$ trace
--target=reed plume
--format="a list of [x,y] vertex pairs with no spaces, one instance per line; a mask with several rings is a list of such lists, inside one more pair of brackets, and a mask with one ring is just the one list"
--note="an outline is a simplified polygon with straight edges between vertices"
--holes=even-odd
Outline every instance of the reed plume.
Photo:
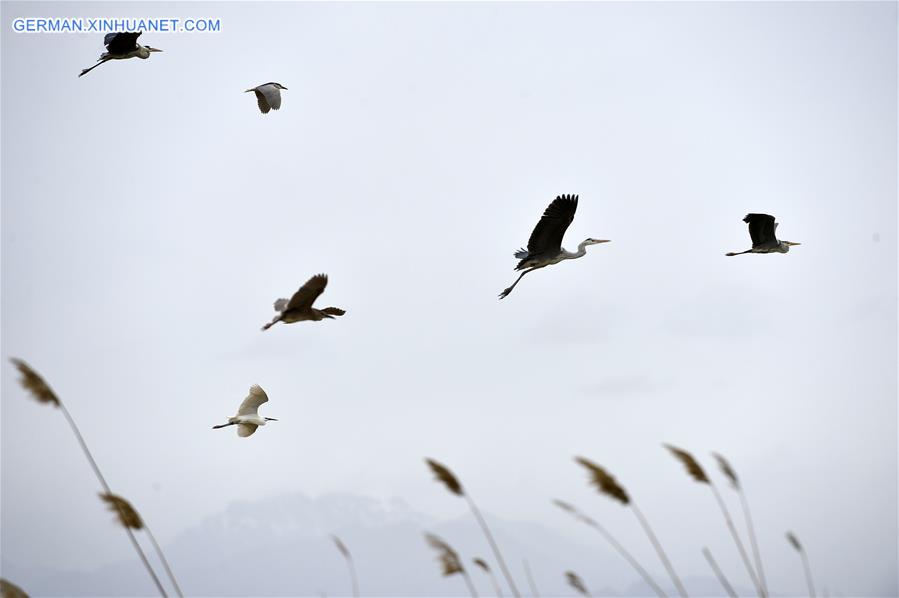
[[[86,443],[80,431],[68,410],[58,396],[40,375],[22,360],[12,357],[11,361],[20,373],[21,377],[19,381],[23,388],[38,402],[52,405],[62,412],[91,467],[105,492],[101,496],[114,496]],[[125,523],[117,505],[116,511],[131,542],[161,595],[165,597],[167,595],[160,581],[135,537],[131,527]],[[169,571],[173,583],[177,589],[177,584]],[[111,499],[103,499],[109,504]],[[162,555],[157,545],[158,553]]]
[[28,594],[23,590],[21,588],[5,579],[0,578],[0,598],[29,598]]
[[591,594],[581,578],[573,571],[566,571],[565,575],[568,585],[582,595],[587,597],[591,597]]
[[688,595],[685,588],[652,529],[642,512],[631,499],[623,487],[618,484],[615,478],[598,465],[582,457],[575,457],[576,462],[586,468],[590,476],[590,481],[597,489],[601,493],[631,508],[651,542],[674,584],[678,592],[682,598],[687,598]]
[[569,503],[557,499],[553,501],[557,506],[571,515],[577,520],[589,526],[599,532],[638,573],[641,577],[653,590],[660,598],[667,598],[667,594],[663,590],[649,574],[623,546],[606,529],[591,518]]
[[428,458],[425,462],[434,474],[437,480],[446,486],[451,493],[465,498],[469,507],[484,533],[514,597],[520,598],[520,594],[509,571],[485,520],[473,500],[468,493],[464,491],[462,485],[453,473],[443,464]]
[[793,532],[787,532],[786,537],[788,541],[800,555],[803,563],[808,589],[810,598],[815,598],[816,595],[812,576],[808,558],[806,553],[801,543]]
[[738,598],[732,586],[722,572],[710,551],[707,547],[703,547],[702,552],[717,578],[724,588],[730,598]]
[[458,554],[450,545],[434,534],[425,533],[425,538],[428,544],[438,552],[438,559],[440,563],[443,577],[446,577],[458,574],[462,576],[473,598],[479,598],[476,590]]
[[747,553],[734,524],[726,505],[717,488],[694,457],[688,452],[676,447],[665,444],[664,446],[676,459],[682,463],[691,477],[697,482],[708,485],[714,496],[724,517],[727,526],[737,547],[739,553],[760,598],[766,598],[766,594],[751,564]]
[[769,593],[760,554],[760,550],[757,542],[753,523],[748,503],[745,492],[735,471],[727,460],[721,455],[717,453],[711,453],[717,462],[720,470],[728,479],[732,487],[740,497],[742,510],[743,510],[751,546],[753,551],[753,557],[760,584],[766,595]]
[[484,571],[490,579],[495,590],[497,598],[502,598],[502,591],[500,586],[497,580],[488,564],[484,559],[480,558],[474,558],[473,560],[474,564]]
[[358,598],[359,596],[358,582],[352,555],[348,549],[338,536],[332,534],[331,537],[335,545],[346,561],[349,569],[353,591],[353,597]]

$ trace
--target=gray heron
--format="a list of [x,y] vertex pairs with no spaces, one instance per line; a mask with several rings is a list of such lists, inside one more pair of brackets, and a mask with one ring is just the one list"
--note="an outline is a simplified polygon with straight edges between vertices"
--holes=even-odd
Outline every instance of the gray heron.
[[279,83],[273,82],[269,82],[250,89],[245,90],[245,93],[250,92],[255,92],[259,108],[262,113],[267,114],[271,109],[278,110],[281,105],[281,98],[280,89],[288,89]]
[[228,423],[220,425],[213,426],[213,429],[218,429],[234,425],[238,425],[238,436],[245,437],[252,435],[256,430],[258,426],[264,426],[267,421],[279,421],[273,418],[264,417],[258,416],[258,408],[268,401],[268,397],[262,388],[256,384],[250,387],[249,393],[240,406],[237,415],[228,419]]
[[749,225],[749,231],[752,241],[752,249],[740,252],[729,252],[724,255],[732,256],[750,253],[788,253],[791,246],[800,245],[798,242],[778,241],[775,232],[778,225],[775,221],[775,217],[767,214],[749,213],[742,220]]
[[108,50],[100,56],[97,64],[89,68],[83,69],[79,75],[81,77],[102,64],[110,60],[119,59],[127,59],[137,57],[142,59],[146,59],[154,52],[162,52],[162,50],[142,45],[137,42],[137,39],[143,32],[119,32],[117,33],[109,33],[104,38],[104,44]]
[[262,331],[266,330],[278,322],[291,323],[302,321],[320,321],[324,319],[332,319],[336,316],[341,316],[345,314],[345,310],[334,307],[327,307],[321,310],[311,307],[314,302],[326,288],[328,279],[326,274],[318,274],[309,279],[303,286],[298,289],[290,299],[281,298],[275,301],[274,309],[280,313],[271,322],[264,325]]
[[528,241],[527,249],[520,249],[513,255],[520,260],[514,270],[522,272],[513,284],[502,292],[498,297],[502,299],[509,295],[524,275],[535,270],[569,259],[576,259],[586,255],[586,246],[610,242],[609,240],[588,238],[578,244],[578,252],[570,252],[561,247],[563,236],[573,220],[577,207],[578,195],[559,195],[552,201],[535,227]]

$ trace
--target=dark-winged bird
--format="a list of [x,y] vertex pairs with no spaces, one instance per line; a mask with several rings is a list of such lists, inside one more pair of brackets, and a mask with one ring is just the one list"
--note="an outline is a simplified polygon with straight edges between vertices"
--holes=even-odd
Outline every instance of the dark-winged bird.
[[98,63],[91,67],[81,71],[79,77],[86,74],[98,66],[110,60],[117,59],[127,59],[135,57],[146,59],[154,52],[163,52],[161,50],[147,46],[143,46],[136,42],[142,32],[119,32],[117,33],[109,33],[104,37],[104,41],[107,51],[100,56]]
[[586,254],[586,246],[609,242],[609,240],[587,238],[578,245],[578,252],[571,253],[561,247],[563,236],[573,220],[577,207],[578,195],[560,195],[547,207],[542,217],[534,229],[529,239],[527,249],[520,249],[513,255],[520,260],[514,270],[523,271],[512,285],[504,290],[498,297],[502,299],[509,295],[524,275],[534,270],[558,263],[562,260],[580,258]]
[[747,223],[752,241],[752,249],[740,252],[729,252],[724,255],[732,256],[749,253],[785,253],[789,252],[790,247],[801,243],[786,241],[778,241],[775,232],[778,225],[775,221],[775,217],[767,214],[749,213],[742,220]]
[[281,298],[274,302],[274,309],[280,313],[269,323],[265,324],[261,330],[266,330],[278,322],[291,323],[310,320],[319,321],[327,318],[332,319],[336,316],[341,316],[345,314],[344,310],[334,307],[329,307],[319,310],[311,306],[326,288],[328,280],[327,275],[320,274],[312,277],[292,296],[290,300]]
[[281,98],[280,89],[288,89],[279,83],[271,82],[249,89],[244,92],[255,92],[259,109],[263,114],[267,114],[271,109],[278,110],[281,105]]

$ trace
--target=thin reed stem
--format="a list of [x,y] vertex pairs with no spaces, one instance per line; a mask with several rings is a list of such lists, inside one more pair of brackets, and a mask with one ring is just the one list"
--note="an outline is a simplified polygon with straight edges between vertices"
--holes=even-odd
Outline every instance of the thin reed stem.
[[603,527],[599,524],[591,519],[588,525],[598,531],[619,553],[638,573],[642,578],[660,598],[667,598],[667,594],[655,581],[649,574],[623,546]]
[[799,551],[800,552],[805,572],[809,593],[810,598],[815,598],[816,596],[812,575],[807,555],[804,549]]
[[499,583],[496,577],[493,573],[492,570],[488,570],[487,573],[491,580],[493,586],[496,593],[497,598],[503,598],[503,594]]
[[468,588],[472,598],[479,598],[478,594],[469,575],[467,571],[463,568],[460,572]]
[[164,568],[179,598],[183,598],[183,594],[168,563],[160,546],[144,520],[144,528],[151,541]]
[[497,545],[484,519],[473,500],[466,492],[464,495],[472,511],[487,538],[493,552],[510,588],[512,593],[515,598],[520,598],[520,594],[508,569],[504,561]]
[[736,488],[741,500],[742,509],[743,509],[750,541],[752,547],[756,570],[762,587],[766,595],[769,594],[759,549],[755,534],[754,527],[747,499],[741,486]]
[[688,598],[688,594],[683,584],[674,569],[660,543],[642,512],[631,499],[629,503],[632,510],[638,519],[648,536],[679,593],[682,598]]
[[727,593],[732,598],[737,598],[737,595],[733,588],[718,566],[711,553],[707,547],[703,547],[702,551],[707,561],[721,584]]
[[732,536],[737,547],[742,560],[758,593],[761,598],[766,598],[766,594],[757,577],[751,564],[747,553],[738,533],[724,501],[715,485],[709,480],[708,484],[712,491],[717,501],[723,515],[726,521],[727,526]]
[[530,568],[527,560],[525,559],[523,563],[526,574],[532,594],[535,598],[540,598],[540,594],[538,590]]
[[[109,486],[101,472],[75,422],[64,404],[60,401],[58,406],[64,415],[79,443],[94,472],[107,494],[112,494],[111,490]],[[137,541],[131,529],[127,526],[123,526],[131,542],[161,595],[166,598],[167,595],[159,579],[153,570],[143,550]]]
[[346,560],[348,565],[352,582],[353,594],[354,598],[359,598],[359,591],[357,575],[355,569],[354,563],[352,559],[348,557]]

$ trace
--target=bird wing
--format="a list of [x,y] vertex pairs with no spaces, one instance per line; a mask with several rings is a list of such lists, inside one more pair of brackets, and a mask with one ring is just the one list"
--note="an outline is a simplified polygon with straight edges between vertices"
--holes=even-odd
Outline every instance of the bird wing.
[[263,86],[262,91],[272,109],[277,110],[281,108],[281,98],[280,89],[274,85]]
[[287,306],[288,309],[295,310],[308,310],[325,289],[328,281],[327,275],[323,274],[318,274],[309,279],[291,298]]
[[551,202],[530,236],[527,247],[529,255],[533,255],[560,250],[563,237],[567,229],[573,220],[577,207],[578,195],[561,195]]
[[271,109],[268,103],[264,94],[257,88],[254,91],[257,98],[258,107],[263,114],[267,114]]
[[137,39],[141,34],[141,32],[119,32],[107,34],[104,38],[104,44],[110,54],[123,54],[135,49],[137,45]]
[[748,223],[753,246],[765,245],[776,241],[775,230],[775,217],[767,214],[758,214],[750,213],[744,218],[744,222]]
[[257,414],[259,406],[268,401],[268,397],[262,388],[256,384],[250,387],[248,395],[240,405],[237,415],[246,415]]
[[256,430],[258,426],[254,424],[240,423],[242,424],[238,424],[237,429],[238,435],[241,437],[246,437],[252,435]]

